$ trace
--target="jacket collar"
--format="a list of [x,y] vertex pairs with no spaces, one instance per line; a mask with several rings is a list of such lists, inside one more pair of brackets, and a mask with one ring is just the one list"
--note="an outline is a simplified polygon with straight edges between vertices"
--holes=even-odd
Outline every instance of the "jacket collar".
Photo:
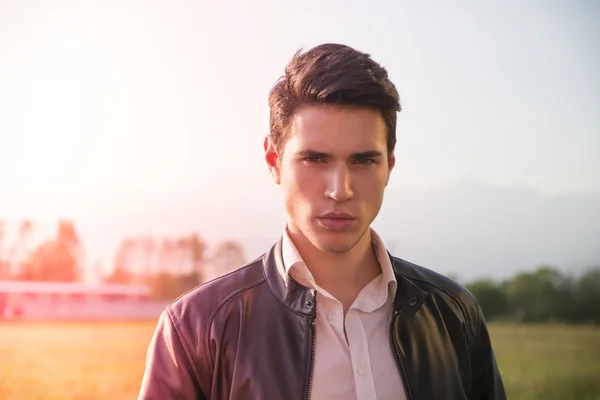
[[281,239],[263,256],[263,269],[267,284],[277,299],[294,312],[307,316],[316,316],[315,299],[315,291],[302,286],[290,277],[286,284],[280,275],[279,271],[283,268],[282,247],[282,241]]
[[388,256],[392,262],[392,266],[398,283],[398,287],[394,301],[394,308],[408,316],[411,316],[415,314],[425,301],[430,294],[418,286],[411,280],[404,275],[402,265],[399,260],[392,257],[388,251]]
[[[292,277],[288,277],[287,282],[282,279],[280,271],[285,270],[282,253],[282,238],[279,239],[263,257],[263,269],[267,284],[274,295],[279,301],[296,313],[306,316],[310,316],[314,317],[316,313],[315,291],[304,286],[295,281]],[[397,283],[397,288],[394,301],[394,305],[395,309],[408,316],[412,316],[421,306],[429,294],[423,290],[403,275],[401,264],[398,262],[388,253],[394,272]]]

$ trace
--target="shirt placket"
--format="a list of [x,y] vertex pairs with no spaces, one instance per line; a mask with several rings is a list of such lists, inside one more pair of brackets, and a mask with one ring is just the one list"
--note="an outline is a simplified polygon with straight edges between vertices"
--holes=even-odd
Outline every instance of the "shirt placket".
[[348,342],[350,348],[356,391],[357,399],[373,399],[376,394],[371,367],[370,356],[368,346],[368,340],[365,329],[361,320],[360,315],[361,311],[355,308],[351,308],[347,313],[345,323]]

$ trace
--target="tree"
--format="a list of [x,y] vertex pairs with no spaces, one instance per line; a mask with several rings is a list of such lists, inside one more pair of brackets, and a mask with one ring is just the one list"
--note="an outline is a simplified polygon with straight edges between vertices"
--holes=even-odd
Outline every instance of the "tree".
[[508,312],[508,299],[503,287],[490,280],[479,280],[467,285],[467,289],[475,296],[480,305],[486,319],[491,320],[506,315]]
[[[150,273],[145,273],[144,280],[148,284],[151,289],[152,294],[155,298],[172,299],[197,286],[200,282],[202,275],[202,268],[204,265],[206,249],[206,243],[195,233],[190,235],[177,238],[166,238],[162,239],[161,244],[157,251],[152,251],[158,257],[157,270]],[[142,247],[147,250],[155,245],[153,240],[151,247],[148,239],[140,241]],[[149,262],[146,262],[146,267],[145,271],[148,271]],[[149,259],[146,252],[145,260]]]
[[231,240],[228,240],[221,243],[218,247],[212,261],[217,271],[217,275],[222,275],[242,266],[245,262],[245,258],[244,251],[241,245],[235,241]]
[[175,248],[175,244],[172,240],[168,238],[164,238],[160,246],[159,255],[159,274],[162,272],[172,272],[175,264],[174,259]]
[[21,274],[24,262],[26,262],[26,257],[28,241],[32,232],[33,226],[31,222],[27,218],[19,224],[17,239],[10,251],[9,261],[10,267],[10,273],[17,276]]
[[182,237],[175,240],[174,250],[176,255],[176,260],[177,270],[176,275],[181,276],[189,272],[186,267],[190,268],[191,260],[191,252],[189,247],[189,243],[186,237]]
[[21,279],[30,280],[55,281],[74,281],[79,280],[80,276],[81,244],[77,233],[73,223],[66,221],[59,221],[57,232],[55,239],[47,241],[36,248],[32,255],[31,260],[23,265],[23,269],[20,274]]
[[131,283],[132,275],[130,268],[130,261],[133,242],[131,239],[125,239],[120,244],[113,261],[113,271],[103,279],[107,283],[113,283],[124,284]]
[[155,248],[156,248],[154,240],[152,237],[144,237],[139,239],[139,246],[141,247],[143,267],[143,275],[152,275],[154,271],[152,267],[153,261],[153,257],[155,254]]
[[574,319],[578,322],[591,322],[600,323],[600,267],[594,267],[596,268],[591,268],[581,276],[576,287],[575,296],[575,302]]
[[127,284],[132,283],[133,277],[129,270],[121,266],[116,266],[113,270],[109,275],[104,278],[104,283],[123,284]]
[[191,253],[191,257],[194,277],[196,284],[198,284],[202,281],[203,277],[203,270],[207,247],[205,242],[201,239],[198,234],[194,233],[188,239],[189,249]]
[[542,266],[532,273],[520,273],[507,283],[507,293],[513,313],[521,320],[528,321],[568,320],[572,301],[572,293],[569,280],[560,273],[556,268],[548,266]]
[[172,300],[179,296],[182,293],[180,281],[177,276],[168,272],[164,271],[156,274],[148,278],[148,285],[150,289],[151,295],[154,299]]
[[131,261],[133,248],[134,244],[133,240],[129,239],[124,239],[121,243],[114,258],[114,264],[112,276],[112,280],[117,280],[123,283],[129,283],[131,276]]
[[76,260],[76,264],[78,264],[82,261],[83,257],[83,247],[78,234],[74,225],[72,221],[61,220],[58,225],[57,240],[60,245],[65,246],[66,251]]

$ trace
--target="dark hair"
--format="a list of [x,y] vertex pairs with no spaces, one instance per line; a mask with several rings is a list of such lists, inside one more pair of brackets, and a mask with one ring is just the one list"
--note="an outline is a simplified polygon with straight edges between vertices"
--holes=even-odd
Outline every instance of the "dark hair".
[[371,59],[369,55],[342,44],[322,44],[302,54],[301,49],[296,53],[286,67],[284,76],[279,79],[269,93],[270,121],[270,136],[276,148],[282,149],[289,135],[289,124],[295,112],[302,106],[317,104],[339,106],[364,107],[379,110],[386,125],[388,156],[394,150],[396,143],[396,128],[397,114],[401,109],[398,93],[394,85],[389,79],[386,69]]

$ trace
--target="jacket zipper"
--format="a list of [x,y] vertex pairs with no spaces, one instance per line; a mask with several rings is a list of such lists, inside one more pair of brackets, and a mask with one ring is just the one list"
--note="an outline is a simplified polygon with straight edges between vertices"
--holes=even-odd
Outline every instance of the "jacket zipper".
[[389,331],[389,338],[390,344],[398,370],[400,375],[404,390],[406,400],[410,400],[411,398],[407,383],[405,372],[400,358],[395,344],[393,338],[393,327],[395,319],[399,314],[398,310],[394,310],[390,324]]
[[312,382],[313,376],[314,364],[316,349],[316,337],[317,339],[316,330],[316,317],[312,317],[310,322],[311,326],[311,332],[312,336],[311,345],[311,353],[309,361],[309,370],[306,399],[309,400],[311,397]]

